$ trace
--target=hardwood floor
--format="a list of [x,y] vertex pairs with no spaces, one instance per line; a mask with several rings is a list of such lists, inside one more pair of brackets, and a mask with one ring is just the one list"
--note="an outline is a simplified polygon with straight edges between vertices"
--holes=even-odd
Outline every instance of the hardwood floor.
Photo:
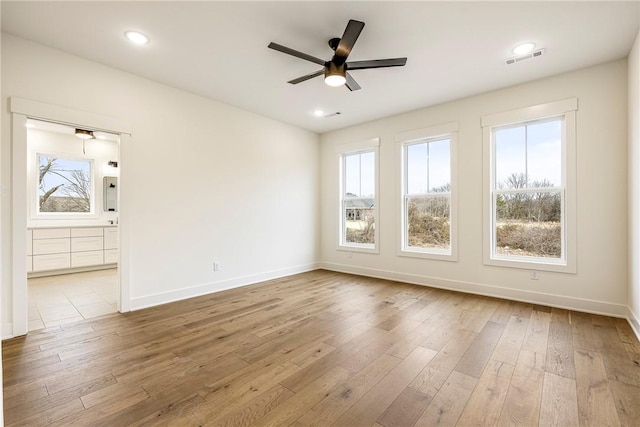
[[10,425],[102,425],[323,426],[557,425],[640,426],[640,344],[624,320],[331,272],[316,271],[122,315],[113,315],[45,329],[3,343],[5,424]]

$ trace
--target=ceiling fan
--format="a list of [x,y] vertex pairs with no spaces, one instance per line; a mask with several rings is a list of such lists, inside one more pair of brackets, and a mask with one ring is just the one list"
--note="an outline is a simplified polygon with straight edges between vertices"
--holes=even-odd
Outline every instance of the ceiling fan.
[[399,58],[370,60],[347,62],[347,59],[365,24],[356,20],[349,20],[342,38],[333,38],[328,41],[329,45],[334,52],[332,59],[329,62],[273,42],[268,45],[269,48],[318,64],[323,66],[322,69],[289,81],[290,84],[297,84],[323,74],[327,85],[336,87],[344,84],[351,91],[362,89],[348,72],[348,70],[355,70],[404,66],[408,58]]

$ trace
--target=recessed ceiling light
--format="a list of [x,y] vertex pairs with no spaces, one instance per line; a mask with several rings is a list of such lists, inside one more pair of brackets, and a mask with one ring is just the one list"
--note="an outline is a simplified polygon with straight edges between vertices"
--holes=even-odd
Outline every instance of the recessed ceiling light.
[[515,47],[512,51],[514,54],[518,55],[522,55],[526,54],[530,52],[535,48],[535,44],[531,42],[526,42],[528,43],[523,43]]
[[322,117],[324,115],[324,111],[318,109],[313,112],[314,116],[318,117]]
[[150,39],[145,35],[139,32],[135,31],[128,31],[124,33],[125,37],[133,43],[135,44],[142,45],[149,43]]

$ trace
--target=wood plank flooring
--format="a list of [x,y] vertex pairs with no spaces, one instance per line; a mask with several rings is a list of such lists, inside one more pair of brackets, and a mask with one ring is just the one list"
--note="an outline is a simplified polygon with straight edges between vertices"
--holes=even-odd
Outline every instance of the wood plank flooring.
[[217,426],[430,426],[477,425],[640,426],[640,344],[624,320],[320,270],[122,315],[111,315],[38,331],[3,343],[5,425],[108,426],[142,425]]

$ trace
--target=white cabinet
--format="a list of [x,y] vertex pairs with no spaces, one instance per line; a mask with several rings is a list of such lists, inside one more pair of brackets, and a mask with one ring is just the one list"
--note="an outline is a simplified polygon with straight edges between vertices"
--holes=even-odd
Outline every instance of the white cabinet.
[[105,249],[104,252],[104,263],[106,264],[117,263],[118,261],[118,249]]
[[73,252],[71,252],[71,267],[82,267],[94,265],[100,265],[104,263],[104,255],[102,250],[98,251]]
[[118,231],[117,227],[113,227],[109,228],[104,228],[104,250],[112,249],[116,249],[119,247],[118,236]]
[[33,239],[44,239],[65,238],[70,238],[70,228],[52,228],[50,229],[33,229]]
[[101,252],[103,249],[103,237],[102,236],[98,237],[71,237],[71,252],[94,251],[100,250]]
[[51,239],[33,240],[33,255],[40,255],[62,253],[66,252],[70,252],[70,238],[57,238],[55,239]]
[[27,273],[32,272],[33,270],[33,263],[32,258],[33,250],[32,252],[33,242],[33,231],[31,230],[27,230],[27,238],[26,269]]
[[118,227],[72,227],[68,228],[35,228],[27,231],[27,272],[38,272],[82,267],[101,266],[105,264],[113,264],[118,262]]
[[70,257],[70,253],[68,251],[67,253],[44,255],[33,255],[33,271],[38,271],[53,270],[69,268],[71,267]]

